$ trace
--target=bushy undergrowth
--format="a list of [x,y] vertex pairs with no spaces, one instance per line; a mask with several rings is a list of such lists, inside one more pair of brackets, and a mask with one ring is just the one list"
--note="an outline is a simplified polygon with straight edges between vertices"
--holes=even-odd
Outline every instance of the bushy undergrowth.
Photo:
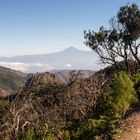
[[34,128],[29,128],[29,129],[22,132],[19,132],[17,135],[17,140],[56,140],[55,135],[56,137],[56,132],[58,132],[54,129],[56,128],[53,128],[49,127],[47,123],[46,123],[42,126],[37,126]]
[[[81,123],[77,128],[69,128],[69,129],[65,131],[64,135],[66,140],[91,140],[91,139],[93,140],[98,138],[99,139],[112,139],[112,135],[115,134],[116,129],[115,128],[115,124],[118,123],[118,119],[114,117],[115,118],[111,118],[106,116],[100,116],[100,118],[98,119],[94,119],[90,118],[92,119],[85,120],[82,122]],[[73,126],[74,125],[70,126],[73,127]]]
[[[39,126],[34,125],[34,127],[29,127],[23,131],[18,132],[16,136],[16,140],[59,140],[57,139],[66,140],[110,140],[114,138],[114,134],[116,133],[119,122],[123,119],[124,115],[138,103],[140,94],[140,74],[131,75],[125,72],[119,72],[113,76],[112,82],[109,87],[109,90],[102,94],[98,101],[97,106],[95,110],[92,115],[81,120],[77,120],[72,122],[69,122],[64,129],[60,130],[56,130],[56,128],[55,127],[51,127],[46,123]],[[7,104],[6,106],[5,102],[0,100],[0,108],[2,112],[1,114],[3,113],[3,109],[6,109]]]
[[[66,131],[67,137],[68,140],[87,140],[96,139],[109,140],[113,139],[114,135],[117,131],[117,126],[126,113],[128,111],[134,107],[138,102],[138,97],[137,95],[138,91],[138,87],[136,90],[136,86],[140,81],[140,75],[138,74],[134,76],[130,76],[132,75],[125,73],[127,72],[120,72],[116,74],[115,73],[113,82],[111,85],[110,90],[101,97],[96,109],[95,115],[93,115],[93,118],[91,118],[81,123],[76,129],[72,128]],[[73,124],[72,127],[74,126]]]

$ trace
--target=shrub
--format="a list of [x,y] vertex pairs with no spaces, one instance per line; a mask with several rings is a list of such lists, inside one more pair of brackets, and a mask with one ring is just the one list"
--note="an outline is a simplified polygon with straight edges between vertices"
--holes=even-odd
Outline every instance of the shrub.
[[116,113],[121,116],[125,116],[124,115],[132,106],[134,104],[138,102],[138,98],[134,87],[134,83],[131,79],[131,75],[124,72],[121,72],[115,75],[115,79],[112,86],[112,90],[110,94],[110,95],[112,99],[111,103],[112,105],[112,109],[114,110],[112,110],[114,114]]
[[33,128],[29,128],[28,130],[24,131],[18,133],[17,138],[19,140],[56,140],[55,135],[54,137],[55,133],[55,129],[49,127],[47,123],[46,123],[42,126],[37,126]]
[[108,92],[104,93],[102,97],[100,98],[96,108],[96,117],[99,117],[100,115],[104,115],[112,117],[123,117],[128,110],[134,105],[138,102],[138,97],[135,89],[134,86],[135,85],[132,79],[131,75],[125,72],[120,72],[116,74],[115,73],[112,83]]
[[36,140],[35,133],[33,129],[29,129],[29,130],[18,134],[17,139],[18,140]]
[[140,73],[136,73],[138,74],[133,75],[132,79],[134,83],[134,87],[136,91],[139,101],[140,101]]
[[85,140],[97,139],[97,137],[101,139],[111,139],[113,138],[113,134],[115,134],[115,125],[117,122],[118,121],[117,118],[111,118],[106,116],[102,116],[98,119],[89,119],[86,121],[82,123],[81,124],[77,129],[76,131],[74,130],[72,131],[71,129],[70,131],[66,130],[65,133],[67,137],[66,137],[67,139],[65,140],[83,140],[87,139]]

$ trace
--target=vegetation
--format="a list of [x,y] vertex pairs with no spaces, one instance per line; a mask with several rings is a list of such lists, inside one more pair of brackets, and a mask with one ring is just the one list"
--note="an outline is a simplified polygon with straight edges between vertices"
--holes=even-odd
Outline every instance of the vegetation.
[[130,66],[128,61],[131,60],[135,61],[140,65],[139,53],[138,52],[140,45],[139,38],[140,40],[140,10],[139,10],[137,5],[135,4],[129,5],[128,3],[128,5],[120,7],[120,9],[118,13],[117,12],[117,16],[111,19],[110,22],[111,27],[108,30],[103,27],[102,26],[99,30],[99,32],[91,31],[85,32],[85,36],[86,42],[85,42],[87,46],[92,48],[98,55],[100,59],[103,63],[115,64],[118,68],[118,60],[123,60],[128,70]]
[[[99,104],[97,106],[96,110],[98,110],[97,115],[102,114],[102,115],[113,116],[123,117],[127,111],[131,109],[134,105],[138,103],[138,99],[137,92],[135,88],[135,83],[131,80],[132,78],[134,79],[131,75],[126,73],[127,72],[120,72],[116,74],[115,73],[114,78],[113,83],[112,83],[110,88],[108,92],[104,94],[103,98],[100,98]],[[104,103],[104,107],[103,105]]]
[[2,125],[2,121],[3,113],[4,115],[6,111],[7,111],[9,107],[9,102],[2,99],[0,99],[0,125]]
[[[102,27],[98,33],[90,31],[84,35],[87,40],[86,44],[94,50],[100,57],[102,62],[107,63],[113,63],[117,67],[111,66],[97,72],[89,78],[84,80],[77,80],[72,73],[69,81],[67,85],[63,84],[55,75],[47,73],[37,74],[33,75],[27,82],[23,90],[16,95],[13,99],[9,100],[7,98],[3,99],[0,99],[0,140],[10,140],[14,139],[19,140],[92,140],[113,140],[119,128],[120,124],[129,111],[133,109],[140,101],[140,73],[136,70],[134,74],[130,70],[130,65],[136,61],[137,65],[140,65],[138,54],[138,50],[140,45],[138,41],[140,32],[140,12],[136,4],[122,6],[117,15],[117,22],[114,23],[119,26],[112,26],[112,30],[106,30]],[[10,77],[10,80],[6,84],[15,88],[15,84],[11,82],[15,77],[11,74],[9,75],[3,71],[5,75]],[[122,71],[118,68],[125,63],[126,70]],[[118,63],[118,58],[122,58],[123,62]],[[1,76],[2,79],[6,77]],[[16,76],[17,80],[20,78]]]
[[8,68],[0,67],[0,88],[0,92],[2,92],[1,90],[3,90],[7,93],[4,94],[8,93],[11,94],[16,92],[19,91],[20,88],[23,87],[26,81],[26,74],[24,74],[20,72],[9,69]]
[[[69,140],[88,140],[95,139],[109,140],[114,139],[115,136],[118,130],[118,127],[120,123],[128,111],[132,109],[138,102],[138,98],[137,93],[138,89],[136,88],[135,88],[139,80],[140,74],[131,75],[126,72],[121,72],[113,74],[113,78],[111,83],[107,92],[102,94],[102,95],[99,99],[96,108],[96,110],[92,112],[91,113],[90,115],[82,119],[69,121],[64,127],[60,129],[53,124],[53,122],[48,121],[47,115],[44,110],[44,114],[39,114],[46,108],[43,108],[44,104],[37,99],[35,98],[43,96],[44,100],[47,100],[44,95],[42,90],[42,94],[39,96],[38,94],[32,95],[33,97],[32,99],[29,95],[28,97],[24,102],[24,107],[21,102],[16,105],[19,109],[23,111],[22,117],[19,117],[22,119],[20,120],[25,119],[26,115],[29,115],[35,110],[36,113],[38,113],[38,122],[37,119],[35,124],[29,125],[23,129],[23,123],[21,129],[19,125],[19,131],[12,132],[11,137],[10,135],[6,135],[7,139],[11,139],[14,133],[14,135],[16,140],[56,140],[60,139]],[[51,108],[47,105],[44,106],[47,106],[48,111],[55,106],[57,105],[52,103]],[[29,106],[31,104],[30,100],[32,100],[32,104],[34,108],[35,109],[28,108],[28,104]],[[49,88],[49,94],[51,94],[51,90]],[[2,103],[2,106],[6,106],[6,104]],[[52,94],[56,91],[52,90]],[[60,92],[60,88],[59,86],[59,90]],[[25,116],[24,114],[25,112],[26,114]],[[4,108],[7,109],[8,111],[8,108]],[[42,117],[47,116],[44,118]],[[29,104],[26,103],[29,102]],[[52,110],[55,111],[57,110]]]
[[104,94],[104,96],[102,97],[97,105],[96,111],[95,112],[92,118],[90,118],[87,120],[85,120],[78,125],[78,127],[74,128],[74,125],[72,125],[67,133],[71,134],[73,134],[69,136],[71,140],[81,140],[83,139],[90,140],[91,138],[94,139],[98,138],[108,140],[113,139],[117,131],[117,125],[120,123],[127,111],[131,110],[138,102],[138,99],[135,88],[134,87],[134,82],[130,79],[132,78],[130,74],[128,74],[125,72],[118,72],[120,73],[114,75],[114,80],[110,87],[109,93]]
[[117,75],[115,75],[115,80],[112,86],[112,92],[111,94],[112,100],[113,114],[117,113],[119,115],[124,116],[124,115],[132,106],[133,105],[138,102],[138,100],[136,92],[134,88],[134,84],[132,80],[131,79],[131,75],[129,74],[124,73],[126,72],[122,72]]

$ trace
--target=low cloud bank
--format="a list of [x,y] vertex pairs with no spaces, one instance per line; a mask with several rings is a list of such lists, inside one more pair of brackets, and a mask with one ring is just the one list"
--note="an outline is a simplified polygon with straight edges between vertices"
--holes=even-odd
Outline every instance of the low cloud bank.
[[58,63],[59,62],[50,64],[35,62],[37,63],[30,63],[16,62],[0,61],[0,66],[6,67],[11,69],[20,71],[26,73],[31,73],[42,72],[54,70],[80,70],[78,69],[83,70],[99,70],[101,67],[101,65],[98,65],[94,63],[80,63],[76,62],[75,64],[74,62],[68,63],[66,62]]
[[26,73],[35,72],[41,72],[46,71],[53,70],[53,67],[48,64],[36,63],[28,63],[14,62],[0,62],[0,66],[6,67],[9,68],[16,70],[18,70]]

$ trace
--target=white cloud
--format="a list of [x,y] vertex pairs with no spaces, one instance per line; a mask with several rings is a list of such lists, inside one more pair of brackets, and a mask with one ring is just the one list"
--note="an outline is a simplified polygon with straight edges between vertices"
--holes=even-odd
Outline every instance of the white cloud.
[[24,72],[26,72],[26,70],[29,66],[29,64],[16,62],[0,62],[0,65],[4,67],[7,67],[12,69],[17,70]]
[[16,70],[18,70],[24,72],[41,72],[49,70],[52,70],[53,68],[53,67],[47,64],[37,63],[27,63],[13,62],[0,62],[0,66],[6,67],[9,68]]
[[70,68],[72,67],[71,64],[66,64],[67,67]]

